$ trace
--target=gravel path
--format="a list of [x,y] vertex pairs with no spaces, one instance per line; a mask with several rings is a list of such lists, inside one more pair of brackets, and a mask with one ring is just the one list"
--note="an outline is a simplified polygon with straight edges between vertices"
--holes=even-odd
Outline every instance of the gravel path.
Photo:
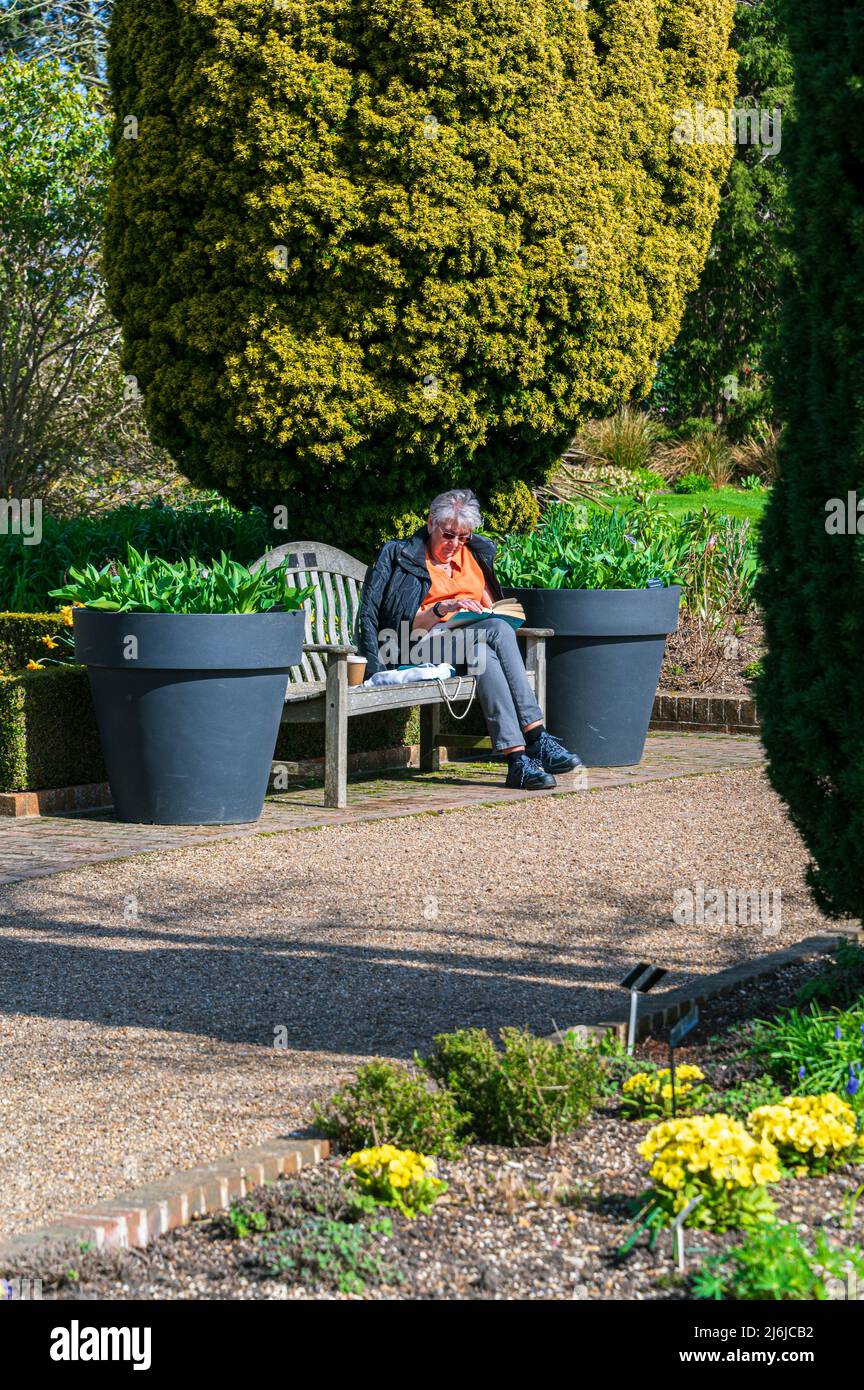
[[[309,1123],[310,1105],[373,1053],[406,1059],[439,1031],[470,1025],[524,1024],[539,1032],[599,1017],[622,1000],[614,985],[631,962],[646,957],[669,966],[668,987],[825,930],[829,925],[809,900],[803,877],[806,854],[761,771],[686,778],[602,792],[247,839],[102,865],[0,888],[0,1164],[0,1235],[55,1218],[65,1210]],[[782,931],[766,939],[758,926],[677,926],[672,922],[673,890],[697,884],[782,890]]]

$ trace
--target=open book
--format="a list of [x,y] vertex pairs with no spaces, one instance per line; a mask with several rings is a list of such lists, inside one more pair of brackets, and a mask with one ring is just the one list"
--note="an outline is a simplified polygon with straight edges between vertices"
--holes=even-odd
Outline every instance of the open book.
[[505,598],[494,603],[492,608],[479,613],[468,610],[457,611],[447,621],[447,628],[474,624],[492,616],[503,619],[516,629],[522,626],[526,619],[524,608],[517,600],[510,598]]

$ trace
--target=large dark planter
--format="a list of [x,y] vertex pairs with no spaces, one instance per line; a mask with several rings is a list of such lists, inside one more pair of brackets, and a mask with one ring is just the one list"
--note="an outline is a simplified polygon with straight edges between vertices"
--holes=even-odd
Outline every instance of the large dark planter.
[[504,591],[519,598],[525,608],[528,626],[553,628],[556,636],[547,642],[547,727],[589,766],[628,766],[640,763],[650,721],[667,635],[676,629],[681,587],[666,588],[622,590],[558,590],[518,589]]
[[81,608],[74,610],[75,659],[87,667],[105,761],[117,816],[125,822],[168,824],[227,824],[253,822],[262,811],[290,668],[300,663],[304,634],[304,612],[217,615],[138,613],[108,613]]

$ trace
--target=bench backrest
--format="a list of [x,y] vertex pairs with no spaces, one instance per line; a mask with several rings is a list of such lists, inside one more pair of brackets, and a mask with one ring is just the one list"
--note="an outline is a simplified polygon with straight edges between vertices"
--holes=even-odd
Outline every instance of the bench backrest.
[[[268,570],[284,564],[289,583],[298,587],[314,585],[315,593],[305,602],[306,620],[305,642],[319,644],[352,642],[358,614],[362,585],[368,566],[344,552],[326,544],[306,541],[290,542],[269,552],[250,568],[255,569],[264,564]],[[319,653],[305,653],[300,667],[291,668],[290,683],[320,682],[326,679],[325,661]]]

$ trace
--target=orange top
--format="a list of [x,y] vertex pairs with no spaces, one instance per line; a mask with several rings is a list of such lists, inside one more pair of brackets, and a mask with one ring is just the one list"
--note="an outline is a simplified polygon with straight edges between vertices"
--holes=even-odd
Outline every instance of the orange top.
[[[486,580],[480,565],[467,546],[463,545],[454,555],[450,562],[452,575],[448,576],[445,571],[433,562],[427,549],[426,564],[431,580],[431,588],[421,604],[421,611],[427,610],[441,600],[458,597],[471,598],[482,604]],[[451,615],[447,614],[442,621],[447,621]]]

